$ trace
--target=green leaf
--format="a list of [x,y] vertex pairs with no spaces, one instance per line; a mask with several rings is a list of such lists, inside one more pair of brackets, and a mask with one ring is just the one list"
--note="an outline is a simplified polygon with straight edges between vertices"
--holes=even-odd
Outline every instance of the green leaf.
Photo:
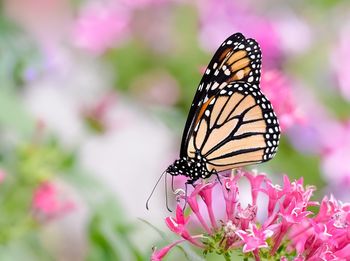
[[27,138],[33,134],[35,126],[34,121],[26,111],[21,102],[16,95],[14,91],[7,88],[2,87],[0,82],[0,102],[1,106],[0,115],[0,130],[5,130],[11,131],[20,135]]
[[154,230],[160,235],[162,239],[169,241],[169,240],[164,232],[159,229],[154,225],[148,221],[141,218],[137,218],[141,221]]

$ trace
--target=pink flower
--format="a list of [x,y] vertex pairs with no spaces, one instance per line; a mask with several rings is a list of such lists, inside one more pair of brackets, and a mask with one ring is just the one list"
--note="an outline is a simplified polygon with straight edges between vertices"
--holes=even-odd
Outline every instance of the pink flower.
[[228,220],[232,219],[235,208],[238,201],[239,191],[238,192],[237,181],[237,176],[239,179],[240,175],[239,173],[235,178],[229,179],[224,179],[222,182],[222,189],[226,207],[226,215]]
[[331,60],[335,74],[337,78],[339,86],[339,90],[343,97],[349,101],[350,101],[350,76],[349,72],[350,64],[350,23],[348,23],[339,31],[339,39],[337,44],[332,52]]
[[255,205],[256,205],[257,196],[261,186],[262,182],[265,180],[266,176],[267,175],[262,174],[262,175],[253,175],[248,172],[247,171],[244,175],[249,181],[251,186],[252,200],[252,204]]
[[282,130],[284,131],[293,125],[302,122],[302,117],[298,111],[297,106],[294,100],[291,82],[280,71],[275,70],[262,71],[261,85],[261,89],[271,102],[278,117]]
[[274,26],[276,29],[279,36],[280,41],[279,43],[284,53],[289,56],[293,56],[302,54],[307,51],[311,47],[313,42],[312,33],[312,29],[304,17],[289,10],[280,10],[274,20]]
[[75,205],[70,201],[61,197],[57,186],[53,183],[47,181],[40,184],[40,185],[34,192],[32,204],[32,207],[35,213],[39,215],[39,218],[42,217],[46,219],[50,219],[55,218],[73,209]]
[[151,261],[161,261],[166,254],[174,247],[185,240],[178,240],[159,250],[156,250],[155,247],[151,256]]
[[[178,102],[180,93],[179,87],[177,81],[168,73],[166,71],[156,70],[142,75],[136,78],[134,82],[131,87],[131,91],[135,97],[142,102],[148,105],[155,106],[174,106]],[[157,39],[156,37],[152,40]]]
[[117,103],[117,96],[113,93],[108,93],[102,97],[96,103],[91,106],[87,106],[84,108],[82,113],[86,120],[86,121],[91,128],[97,132],[103,132],[110,129],[114,129],[117,125],[116,120],[112,120],[110,115]]
[[193,244],[198,246],[201,247],[201,244],[196,241],[189,233],[185,225],[187,224],[188,218],[185,218],[184,215],[183,211],[180,205],[177,205],[176,212],[176,218],[168,217],[167,217],[165,221],[170,230],[179,235]]
[[255,39],[259,42],[264,55],[265,66],[270,66],[280,60],[281,57],[279,37],[273,23],[266,17],[260,16],[253,12],[253,8],[247,7],[247,2],[237,1],[217,0],[219,1],[208,0],[210,1],[197,1],[200,19],[200,35],[201,43],[203,43],[205,49],[215,50],[221,42],[234,32],[241,32],[246,35]]
[[5,179],[7,175],[5,171],[1,169],[0,170],[0,184],[3,183],[3,182]]
[[180,0],[132,0],[134,1],[126,0],[119,0],[124,4],[128,6],[136,9],[139,8],[144,8],[148,6],[154,7],[155,6],[171,2],[177,2]]
[[331,184],[335,185],[350,186],[350,169],[347,164],[339,164],[342,162],[348,162],[350,159],[350,121],[341,123],[336,122],[331,126],[327,128],[332,133],[331,137],[324,135],[323,138],[323,145],[321,166],[324,174],[327,179]]
[[[239,171],[236,176],[221,178],[222,186],[218,186],[218,181],[197,184],[194,190],[188,198],[187,211],[190,215],[185,217],[183,207],[178,203],[176,211],[176,217],[167,217],[165,221],[171,231],[179,235],[185,240],[202,249],[204,253],[215,252],[230,256],[231,252],[240,250],[247,257],[253,257],[257,260],[261,260],[261,256],[268,259],[295,260],[346,260],[350,259],[350,204],[339,203],[332,195],[329,200],[326,196],[321,203],[311,201],[311,197],[315,189],[313,186],[303,186],[303,178],[291,182],[285,174],[282,186],[275,185],[263,174],[255,174],[248,172]],[[239,190],[238,182],[242,179],[249,179],[252,196],[252,202],[243,208],[238,198]],[[260,221],[256,219],[257,212],[263,211],[255,199],[261,192],[268,197],[269,204],[266,218]],[[216,201],[212,201],[214,187],[222,190],[221,200],[225,206]],[[211,221],[207,221],[203,218],[199,204],[201,200],[206,207]],[[156,252],[158,259],[153,260],[161,260],[174,245],[169,245],[160,252]],[[226,210],[224,216],[219,216],[212,211],[219,207]],[[309,206],[319,207],[319,211],[316,210],[317,215],[308,210]],[[192,231],[197,231],[194,236]]]
[[273,231],[266,229],[267,230],[262,229],[264,228],[258,229],[255,224],[250,223],[249,227],[250,228],[245,230],[247,231],[240,230],[236,231],[236,233],[241,239],[244,242],[243,253],[245,253],[253,251],[259,248],[264,248],[268,247],[267,241],[265,240],[273,235]]
[[77,46],[96,54],[100,54],[113,47],[119,42],[126,37],[128,31],[129,15],[129,11],[113,2],[112,2],[105,5],[97,4],[90,5],[85,7],[80,14],[73,29],[73,40]]

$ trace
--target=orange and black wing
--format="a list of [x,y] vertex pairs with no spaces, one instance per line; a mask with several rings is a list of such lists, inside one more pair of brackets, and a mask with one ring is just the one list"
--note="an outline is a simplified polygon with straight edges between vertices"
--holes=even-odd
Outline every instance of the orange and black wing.
[[236,82],[243,82],[248,84],[253,88],[259,88],[261,61],[261,51],[256,41],[252,39],[247,39],[240,33],[236,33],[225,40],[216,52],[206,69],[198,88],[191,106],[183,134],[180,153],[180,157],[184,157],[188,156],[188,149],[190,145],[190,140],[195,133],[195,128],[198,124],[206,115],[213,102],[214,97],[219,96],[221,92],[230,89],[229,84]]
[[191,158],[195,157],[196,151],[199,151],[202,156],[206,161],[208,171],[213,169],[220,171],[235,168],[266,161],[272,158],[275,154],[278,146],[280,135],[280,128],[271,104],[258,88],[248,83],[240,81],[233,81],[228,84],[226,88],[214,95],[201,117],[197,122],[188,143],[186,154]]

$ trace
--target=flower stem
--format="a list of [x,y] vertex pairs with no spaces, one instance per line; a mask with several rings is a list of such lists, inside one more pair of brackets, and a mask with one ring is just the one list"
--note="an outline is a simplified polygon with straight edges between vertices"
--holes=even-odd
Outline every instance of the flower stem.
[[260,261],[259,250],[257,249],[253,251],[254,256],[256,261]]

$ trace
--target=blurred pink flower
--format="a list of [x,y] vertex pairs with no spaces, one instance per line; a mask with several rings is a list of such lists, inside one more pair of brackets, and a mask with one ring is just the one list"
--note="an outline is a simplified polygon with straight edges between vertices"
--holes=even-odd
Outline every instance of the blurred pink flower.
[[140,76],[136,78],[136,79],[131,86],[131,93],[137,97],[140,101],[148,105],[157,106],[173,106],[178,102],[180,94],[180,90],[177,80],[167,72],[160,70],[156,70]]
[[280,41],[279,43],[282,50],[285,55],[289,56],[293,56],[304,53],[311,47],[312,41],[312,29],[305,19],[300,15],[298,15],[290,11],[282,10],[276,14],[278,17],[274,19],[273,23],[276,30],[279,36]]
[[113,47],[127,36],[128,32],[128,25],[130,17],[129,10],[117,4],[117,2],[108,2],[104,5],[95,3],[84,7],[75,23],[73,31],[73,40],[77,46],[96,54],[101,54],[108,49]]
[[87,105],[88,104],[83,105],[82,113],[89,126],[95,131],[100,133],[109,130],[115,129],[121,123],[112,117],[111,113],[116,105],[118,101],[116,93],[111,92],[106,94],[98,99],[97,99],[96,103]]
[[24,1],[20,0],[5,0],[3,5],[6,15],[8,15],[23,28],[33,36],[35,40],[44,46],[55,46],[66,37],[70,25],[72,10],[71,1],[67,0],[28,0]]
[[338,132],[339,126],[336,120],[335,121],[330,113],[319,100],[317,100],[314,93],[310,91],[310,89],[305,86],[295,86],[295,97],[297,97],[298,103],[302,112],[302,120],[301,124],[290,126],[288,133],[289,138],[295,148],[304,153],[320,155],[324,152],[325,145],[327,148],[329,143],[333,143],[333,139],[337,139],[336,135],[329,136],[329,133]]
[[[179,202],[176,211],[176,217],[167,217],[166,222],[170,230],[181,236],[185,240],[200,248],[204,253],[213,252],[224,254],[226,257],[230,256],[230,252],[239,250],[248,257],[252,256],[258,261],[262,255],[267,259],[296,260],[319,260],[320,255],[325,260],[348,260],[350,256],[350,241],[348,224],[350,220],[350,204],[339,203],[332,195],[330,198],[324,197],[321,203],[310,201],[315,188],[311,186],[304,186],[302,178],[292,182],[285,174],[282,186],[275,185],[263,174],[255,175],[249,172],[239,171],[235,177],[225,177],[221,179],[222,184],[216,181],[198,184],[188,198],[188,209],[183,209]],[[257,211],[265,211],[260,205],[254,203],[246,208],[242,208],[237,196],[239,191],[238,182],[245,177],[249,180],[251,190],[261,194],[266,194],[268,201],[274,203],[274,208],[262,222],[256,221]],[[210,216],[212,203],[211,199],[213,188],[218,186],[222,189],[221,201],[225,202],[227,212],[223,218],[212,213],[214,220],[220,220],[221,226],[216,226],[216,222],[203,221],[203,213],[204,209],[198,208],[199,201],[208,201],[207,210]],[[173,245],[170,245],[155,253],[161,253],[156,260],[161,260]],[[319,207],[315,214],[307,209],[311,206]],[[196,234],[192,235],[193,224],[197,224]],[[190,216],[185,216],[184,212],[188,212]],[[231,191],[236,191],[231,195]],[[325,259],[332,257],[335,259]],[[196,219],[200,222],[196,223]]]
[[350,68],[350,23],[348,23],[339,31],[339,38],[338,42],[331,53],[332,54],[331,58],[331,62],[336,76],[338,81],[340,93],[342,94],[344,98],[350,101],[350,76],[349,72]]
[[308,93],[306,89],[303,89],[301,94],[296,96],[300,98],[299,103],[304,115],[303,120],[301,124],[291,126],[288,132],[289,137],[292,143],[296,148],[304,153],[308,153],[315,154],[321,158],[320,165],[322,173],[329,184],[329,191],[340,197],[346,196],[347,188],[350,184],[350,167],[344,163],[350,161],[350,120],[346,121],[340,121],[335,119],[325,107],[317,101],[313,95]]
[[46,182],[41,183],[38,188],[34,191],[33,198],[32,207],[36,214],[38,214],[40,218],[49,219],[56,218],[72,210],[75,206],[73,202],[67,199],[63,198],[59,191],[57,187],[54,183],[48,181],[44,181]]
[[157,6],[157,5],[166,3],[180,1],[178,0],[119,0],[119,1],[128,6],[135,9],[139,8],[143,8],[149,6]]
[[278,117],[281,127],[282,131],[287,130],[291,126],[302,122],[302,118],[298,110],[293,96],[291,83],[286,76],[282,74],[282,72],[275,70],[268,70],[262,72],[261,85],[261,89],[271,102]]
[[[342,123],[335,123],[327,128],[329,132],[328,134],[323,136],[323,149],[321,153],[322,160],[321,163],[322,169],[325,176],[330,183],[334,185],[350,186],[350,166],[344,163],[350,161],[350,121]],[[333,134],[330,137],[329,133]]]
[[205,49],[214,50],[230,35],[236,32],[241,32],[249,38],[253,38],[257,40],[262,50],[264,61],[264,68],[269,67],[279,60],[281,55],[280,51],[280,40],[273,23],[266,17],[260,16],[255,13],[253,8],[248,8],[245,4],[247,2],[242,2],[226,0],[220,0],[218,1],[211,0],[207,1],[197,1],[200,20],[200,41]]
[[0,184],[3,183],[3,182],[5,179],[7,175],[7,173],[2,169],[0,169]]

